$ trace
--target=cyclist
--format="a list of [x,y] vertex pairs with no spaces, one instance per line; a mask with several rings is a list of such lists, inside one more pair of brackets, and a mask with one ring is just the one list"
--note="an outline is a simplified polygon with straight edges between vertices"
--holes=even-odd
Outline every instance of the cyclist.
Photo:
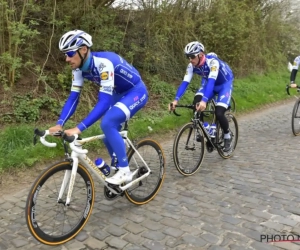
[[[64,131],[68,135],[79,134],[101,118],[102,116],[101,128],[106,137],[104,141],[110,155],[113,159],[113,152],[116,155],[119,169],[115,175],[105,180],[109,183],[119,185],[125,182],[129,182],[132,178],[126,154],[126,150],[123,139],[118,132],[121,128],[121,124],[130,118],[148,102],[148,93],[145,84],[144,84],[138,71],[123,58],[116,53],[107,51],[103,52],[92,52],[91,48],[93,44],[91,35],[81,30],[73,30],[64,34],[59,41],[59,50],[64,53],[66,62],[71,66],[72,72],[72,83],[71,92],[62,110],[56,126],[49,128],[50,132],[55,135],[59,130],[60,132],[67,121],[75,111],[79,101],[80,93],[83,87],[84,79],[90,80],[100,86],[97,103],[87,116],[75,127]],[[107,164],[101,159],[100,167]]]
[[214,55],[205,55],[204,51],[205,51],[203,44],[197,41],[194,41],[187,44],[184,50],[185,55],[189,59],[190,63],[188,64],[184,78],[176,93],[175,100],[172,102],[173,106],[169,105],[169,110],[174,109],[179,100],[184,94],[192,78],[194,73],[200,75],[202,78],[200,87],[195,95],[193,103],[196,104],[196,108],[199,112],[205,110],[207,102],[217,95],[215,114],[224,132],[224,152],[230,151],[232,138],[230,137],[229,124],[225,116],[225,112],[227,109],[230,102],[233,85],[234,76],[232,71],[227,64]]
[[300,56],[297,56],[294,60],[294,61],[291,68],[290,81],[290,87],[295,88],[297,87],[297,84],[295,84],[296,77],[300,63]]

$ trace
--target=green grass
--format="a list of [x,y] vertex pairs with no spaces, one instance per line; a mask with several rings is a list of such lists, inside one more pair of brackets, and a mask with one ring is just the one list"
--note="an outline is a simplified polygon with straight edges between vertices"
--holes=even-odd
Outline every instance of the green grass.
[[[61,141],[57,138],[49,137],[50,140],[58,143],[58,148],[47,148],[39,143],[33,147],[33,131],[36,125],[16,125],[12,124],[0,132],[1,143],[0,146],[0,172],[13,168],[30,167],[39,162],[43,162],[52,159],[63,158],[64,154]],[[158,108],[146,112],[140,111],[129,123],[130,138],[135,139],[139,139],[145,137],[151,137],[152,134],[165,134],[170,131],[179,127],[190,120],[192,114],[191,111],[183,109],[177,110],[182,116],[178,117],[172,114],[167,111],[168,103],[173,100],[176,90],[175,86],[159,81],[155,78],[151,85],[150,89],[158,95],[161,94],[161,98],[159,98]],[[234,88],[233,95],[236,101],[238,114],[256,109],[266,104],[289,98],[285,91],[285,84],[289,79],[289,73],[285,71],[263,75],[252,76],[242,79],[236,79],[234,83]],[[92,142],[87,145],[87,149],[95,154],[99,155],[105,150],[101,141],[97,142]],[[82,137],[86,137],[101,133],[99,126],[99,121],[82,133]],[[191,104],[194,95],[192,91],[188,90],[180,102],[182,104]],[[191,86],[198,86],[200,78],[194,77]],[[54,124],[42,124],[38,127],[45,130]],[[75,121],[70,121],[67,127],[72,127],[76,125]]]

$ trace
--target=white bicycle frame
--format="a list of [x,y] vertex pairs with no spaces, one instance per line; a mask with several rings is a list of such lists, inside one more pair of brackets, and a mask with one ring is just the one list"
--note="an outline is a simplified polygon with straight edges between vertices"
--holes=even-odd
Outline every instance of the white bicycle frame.
[[[82,146],[84,144],[96,140],[103,140],[105,137],[104,133],[99,135],[85,138],[77,141],[78,135],[73,135],[75,136],[75,140],[69,144],[72,151],[71,153],[71,157],[73,161],[72,170],[66,170],[63,181],[60,190],[58,200],[59,201],[62,197],[67,186],[68,181],[69,183],[67,197],[66,201],[66,205],[69,205],[71,201],[72,192],[75,181],[79,162],[86,168],[92,171],[103,184],[113,193],[117,195],[121,194],[107,185],[106,178],[107,178],[87,155],[88,151],[87,149],[83,149]],[[127,147],[131,147],[135,152],[141,160],[146,167],[148,171],[144,174],[123,186],[117,186],[123,191],[145,178],[149,175],[151,171],[149,167],[131,141],[127,136],[128,130],[124,130],[118,133],[122,136]],[[42,144],[48,147],[56,147],[57,143],[51,143],[45,140],[47,135],[50,135],[49,130],[46,130],[44,136],[40,136],[40,140]],[[138,171],[138,165],[136,160],[133,156],[133,159],[137,168],[133,173],[132,176],[136,175]]]

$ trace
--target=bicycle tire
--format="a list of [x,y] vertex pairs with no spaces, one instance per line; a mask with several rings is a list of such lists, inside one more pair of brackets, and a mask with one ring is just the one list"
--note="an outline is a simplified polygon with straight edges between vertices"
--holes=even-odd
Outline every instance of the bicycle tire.
[[[292,113],[292,131],[295,136],[296,136],[300,135],[300,111],[299,107],[300,103],[300,99],[297,99],[294,105]],[[298,117],[297,115],[298,113]]]
[[[35,239],[44,244],[53,246],[65,243],[76,236],[86,224],[91,214],[95,198],[94,183],[92,177],[85,167],[80,164],[79,163],[76,177],[76,181],[74,180],[74,187],[72,191],[72,196],[70,204],[66,207],[62,200],[58,202],[58,197],[60,186],[62,183],[64,175],[67,170],[72,170],[72,163],[68,161],[64,161],[53,164],[41,173],[32,186],[26,201],[25,213],[26,223],[30,232]],[[62,198],[65,199],[67,195],[68,185]],[[78,179],[80,175],[83,179]]]
[[[194,128],[194,123],[190,122],[181,127],[176,136],[174,141],[173,148],[173,158],[175,166],[179,173],[185,176],[190,176],[196,173],[200,167],[204,157],[205,150],[204,137],[202,129],[200,127]],[[189,152],[192,152],[192,154],[188,155]],[[194,163],[194,158],[196,160]]]
[[231,150],[228,152],[224,152],[223,148],[224,146],[224,133],[218,121],[217,124],[217,131],[216,135],[217,141],[217,146],[218,144],[217,150],[220,156],[225,159],[231,158],[233,154],[237,145],[238,139],[239,134],[237,133],[239,132],[238,125],[237,121],[235,117],[232,113],[226,113],[225,115],[229,123],[229,127],[232,139],[231,146]]
[[230,105],[229,104],[230,108],[229,109],[230,113],[235,114],[236,112],[236,104],[235,100],[233,96],[231,96]]
[[[155,141],[150,139],[145,139],[138,142],[135,146],[139,153],[150,168],[151,172],[148,176],[124,191],[125,195],[128,200],[134,204],[139,205],[145,204],[152,200],[157,194],[161,187],[164,180],[165,174],[165,158],[162,147]],[[139,169],[138,173],[135,177],[137,178],[144,174],[147,168],[143,166],[144,164],[141,160],[137,155],[136,151],[130,148],[127,154],[128,156],[128,160],[131,171],[137,168]]]

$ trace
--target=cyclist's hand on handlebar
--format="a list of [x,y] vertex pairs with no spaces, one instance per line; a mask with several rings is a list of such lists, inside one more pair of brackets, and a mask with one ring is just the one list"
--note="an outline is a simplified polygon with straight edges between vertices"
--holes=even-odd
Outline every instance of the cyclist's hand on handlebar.
[[75,134],[77,134],[77,135],[81,133],[82,132],[78,129],[80,128],[75,127],[74,128],[66,130],[64,132],[66,135],[71,136]]
[[169,111],[171,111],[175,110],[176,106],[178,103],[178,102],[179,101],[175,100],[171,103],[170,103],[168,107]]
[[202,101],[200,101],[200,102],[196,104],[196,110],[198,111],[202,111],[206,109],[206,102]]
[[61,132],[63,131],[63,127],[60,125],[56,125],[56,126],[49,128],[49,131],[51,135],[56,136],[61,136]]
[[297,86],[297,84],[293,83],[291,83],[290,86],[292,88],[296,88]]

